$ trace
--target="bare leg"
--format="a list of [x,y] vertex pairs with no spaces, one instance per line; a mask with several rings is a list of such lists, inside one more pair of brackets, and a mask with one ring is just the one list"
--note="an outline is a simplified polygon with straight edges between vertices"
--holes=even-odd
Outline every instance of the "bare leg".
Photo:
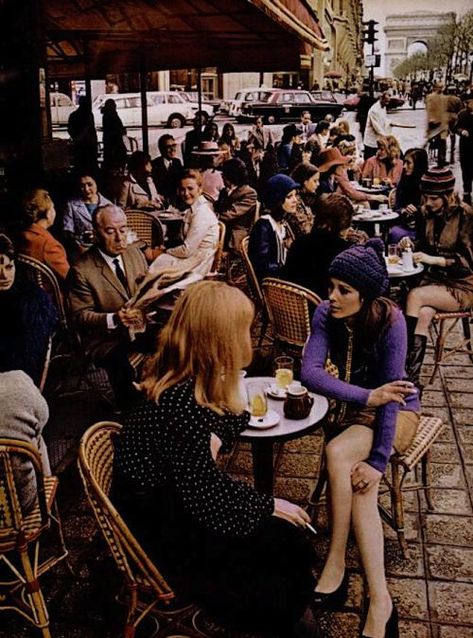
[[428,329],[433,317],[437,311],[451,312],[459,309],[459,304],[444,286],[431,285],[433,286],[420,286],[410,291],[407,300],[406,315],[418,318],[415,334],[428,335]]
[[386,622],[389,618],[392,608],[391,598],[386,583],[384,564],[384,541],[382,527],[377,504],[378,498],[378,484],[375,484],[365,495],[358,492],[353,495],[352,517],[354,530],[368,584],[370,599],[370,604],[363,634],[375,638],[384,638]]
[[328,556],[317,586],[316,591],[329,593],[337,589],[341,582],[345,569],[345,555],[352,513],[353,494],[351,480],[351,469],[358,462],[367,458],[371,449],[373,437],[372,431],[364,426],[353,425],[329,442],[326,448],[327,467],[329,479],[332,513],[332,525],[330,545]]

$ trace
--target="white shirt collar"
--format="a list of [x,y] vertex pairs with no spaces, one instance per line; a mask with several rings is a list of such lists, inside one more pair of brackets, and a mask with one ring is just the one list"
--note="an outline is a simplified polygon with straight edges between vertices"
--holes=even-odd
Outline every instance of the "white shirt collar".
[[108,255],[105,253],[99,248],[98,249],[99,253],[115,275],[116,273],[114,261],[116,259],[117,259],[122,270],[124,270],[124,265],[122,257],[122,255],[112,256]]

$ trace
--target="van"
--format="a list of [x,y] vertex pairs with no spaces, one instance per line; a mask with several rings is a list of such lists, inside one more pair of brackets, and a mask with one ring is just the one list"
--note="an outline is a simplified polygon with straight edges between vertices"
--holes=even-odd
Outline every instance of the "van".
[[[148,126],[155,126],[164,125],[170,128],[176,128],[183,127],[187,121],[192,120],[198,109],[196,105],[188,102],[176,91],[148,91],[147,96],[147,102]],[[117,106],[117,112],[122,122],[125,127],[141,127],[141,93],[111,93],[97,96],[92,106],[96,127],[102,129],[102,116],[101,109],[107,99],[113,99]]]

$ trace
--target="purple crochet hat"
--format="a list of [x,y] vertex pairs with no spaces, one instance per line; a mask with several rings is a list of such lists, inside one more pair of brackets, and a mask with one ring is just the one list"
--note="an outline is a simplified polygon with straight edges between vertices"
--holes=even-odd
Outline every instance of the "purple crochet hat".
[[387,269],[384,257],[384,243],[379,239],[369,239],[364,245],[356,245],[340,253],[332,262],[328,272],[330,276],[341,280],[358,290],[363,298],[372,299],[383,295],[387,292],[389,283]]

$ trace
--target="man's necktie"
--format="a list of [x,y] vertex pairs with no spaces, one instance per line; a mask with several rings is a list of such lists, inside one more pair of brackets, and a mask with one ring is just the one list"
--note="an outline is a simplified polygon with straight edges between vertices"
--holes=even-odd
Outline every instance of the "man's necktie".
[[115,272],[118,279],[123,286],[129,296],[130,292],[125,274],[122,268],[121,268],[119,260],[116,258],[112,260],[115,267]]

